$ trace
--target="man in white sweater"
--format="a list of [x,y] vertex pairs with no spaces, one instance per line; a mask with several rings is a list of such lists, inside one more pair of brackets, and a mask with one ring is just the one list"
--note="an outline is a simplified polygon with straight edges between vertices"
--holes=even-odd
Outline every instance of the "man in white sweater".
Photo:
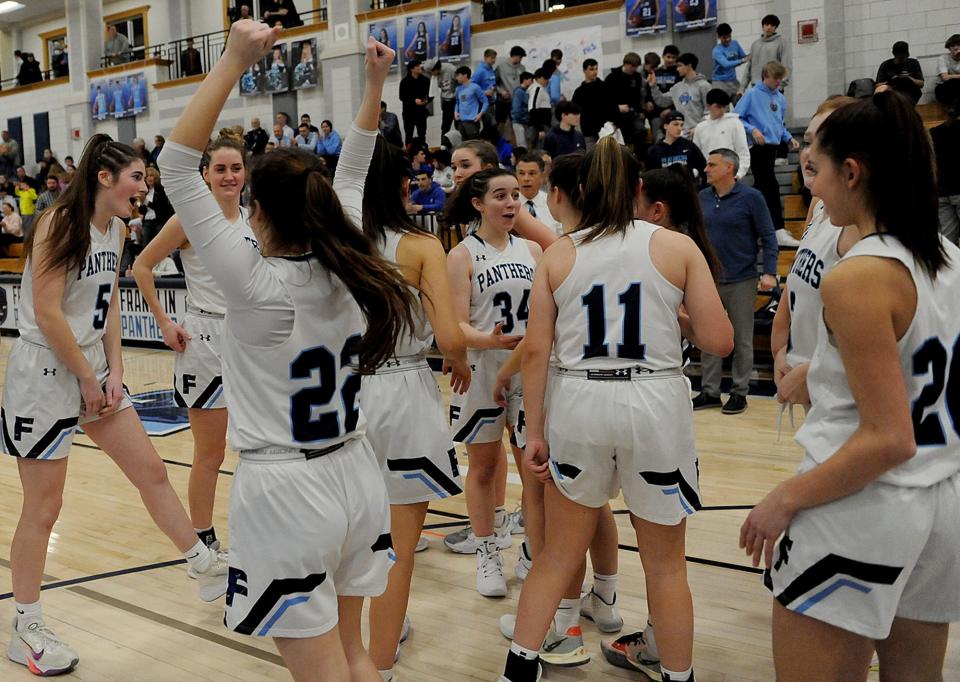
[[708,117],[696,125],[693,136],[693,142],[700,150],[705,158],[716,149],[731,149],[738,155],[740,163],[736,176],[736,180],[741,180],[749,170],[751,159],[746,137],[745,129],[738,114],[728,112],[731,101],[730,95],[719,89],[711,89],[706,96]]

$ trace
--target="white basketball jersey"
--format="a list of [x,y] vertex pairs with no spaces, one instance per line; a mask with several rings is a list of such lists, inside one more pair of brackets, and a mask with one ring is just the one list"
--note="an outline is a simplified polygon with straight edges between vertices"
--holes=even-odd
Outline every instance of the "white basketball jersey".
[[793,367],[810,360],[816,347],[818,323],[822,315],[823,304],[819,289],[824,276],[839,260],[837,248],[842,228],[833,225],[824,214],[824,204],[820,201],[800,243],[792,266],[786,280],[791,321],[787,346],[787,362]]
[[367,327],[361,310],[346,286],[311,256],[264,259],[293,303],[294,317],[293,331],[285,341],[275,346],[261,347],[244,344],[231,333],[228,313],[222,347],[226,401],[230,416],[229,431],[231,445],[236,450],[249,450],[270,447],[298,449],[324,448],[363,435],[365,423],[358,406],[360,376],[350,368],[358,362],[355,347]]
[[[872,235],[855,244],[841,261],[860,256],[875,256],[899,260],[910,272],[917,291],[917,305],[913,321],[898,343],[901,370],[912,414],[917,451],[914,457],[880,477],[881,482],[907,487],[927,487],[952,476],[960,470],[960,351],[960,249],[943,239],[949,262],[932,281],[906,248],[893,236]],[[859,426],[859,416],[834,339],[821,319],[818,340],[808,376],[812,408],[796,437],[813,461],[822,463],[834,454],[850,437]]]
[[[410,333],[405,335],[399,340],[394,352],[396,358],[420,355],[426,352],[432,346],[433,331],[419,298],[419,291],[411,287],[412,292],[416,299],[416,304],[413,310],[415,329]],[[400,241],[406,233],[393,230],[386,228],[386,243],[378,243],[383,258],[393,263],[397,263],[396,255],[398,246]]]
[[649,250],[650,238],[659,226],[637,220],[622,236],[612,235],[584,243],[582,233],[570,235],[576,246],[576,260],[570,273],[553,293],[558,309],[555,331],[555,355],[560,366],[567,369],[612,369],[638,366],[652,370],[680,368],[682,364],[681,334],[677,316],[684,293],[664,278],[651,261]]
[[[180,251],[181,262],[183,266],[187,291],[187,300],[191,305],[208,312],[223,315],[226,311],[226,304],[221,290],[202,264],[194,248],[187,248]],[[256,245],[256,240],[247,222],[248,210],[241,206],[239,218],[231,224],[231,228],[240,232],[244,238]]]
[[[120,250],[125,227],[120,218],[113,218],[106,233],[102,233],[90,224],[90,248],[80,268],[68,271],[61,305],[65,317],[80,347],[86,347],[100,342],[104,334],[109,306],[116,281]],[[23,339],[42,346],[50,347],[36,323],[32,290],[32,257],[26,263],[21,282],[18,325],[20,334]]]
[[470,324],[480,332],[491,333],[499,321],[503,323],[502,334],[524,336],[529,312],[529,297],[536,264],[526,240],[509,235],[507,245],[502,251],[495,249],[474,233],[470,235],[462,242],[470,253],[473,261],[472,289],[470,303]]

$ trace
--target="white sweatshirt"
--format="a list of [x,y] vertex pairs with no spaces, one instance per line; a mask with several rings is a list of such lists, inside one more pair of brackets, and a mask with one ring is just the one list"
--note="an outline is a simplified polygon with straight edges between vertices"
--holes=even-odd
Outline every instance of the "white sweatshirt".
[[705,158],[714,150],[724,148],[733,150],[739,157],[740,165],[736,176],[738,180],[744,178],[750,167],[750,156],[745,129],[737,113],[726,113],[721,118],[714,120],[709,117],[698,123],[694,131],[693,141],[701,151]]

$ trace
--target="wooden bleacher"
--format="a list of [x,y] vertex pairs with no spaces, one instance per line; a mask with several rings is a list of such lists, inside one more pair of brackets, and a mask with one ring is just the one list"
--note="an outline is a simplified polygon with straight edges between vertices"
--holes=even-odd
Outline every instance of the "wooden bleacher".
[[23,244],[9,244],[0,258],[0,272],[7,273],[22,273],[24,269],[25,261],[23,253]]
[[927,103],[917,105],[916,109],[922,120],[926,129],[930,129],[944,122],[947,117],[947,113],[946,106],[936,101],[932,101]]

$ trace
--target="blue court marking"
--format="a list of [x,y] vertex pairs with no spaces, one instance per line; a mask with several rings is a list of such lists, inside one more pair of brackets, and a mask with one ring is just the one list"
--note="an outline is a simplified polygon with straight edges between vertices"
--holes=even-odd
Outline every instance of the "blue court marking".
[[499,418],[481,418],[469,436],[465,439],[464,443],[471,443],[476,438],[479,433],[480,429],[484,426],[488,424],[496,424]]
[[843,587],[849,587],[865,594],[870,593],[873,589],[847,578],[840,578],[830,585],[812,596],[805,601],[797,608],[794,611],[801,614],[839,589]]
[[668,496],[671,495],[676,495],[682,507],[686,513],[691,515],[695,512],[687,504],[680,492],[678,487],[675,487],[662,490],[663,494]]
[[311,598],[309,595],[294,597],[286,599],[258,633],[259,636],[265,636],[267,633],[288,608],[307,601]]
[[403,474],[403,478],[410,480],[419,480],[427,487],[441,498],[450,497],[447,493],[434,484],[423,472],[414,472]]
[[73,434],[73,429],[76,428],[72,426],[63,430],[58,438],[38,459],[46,459],[53,455],[66,437]]

